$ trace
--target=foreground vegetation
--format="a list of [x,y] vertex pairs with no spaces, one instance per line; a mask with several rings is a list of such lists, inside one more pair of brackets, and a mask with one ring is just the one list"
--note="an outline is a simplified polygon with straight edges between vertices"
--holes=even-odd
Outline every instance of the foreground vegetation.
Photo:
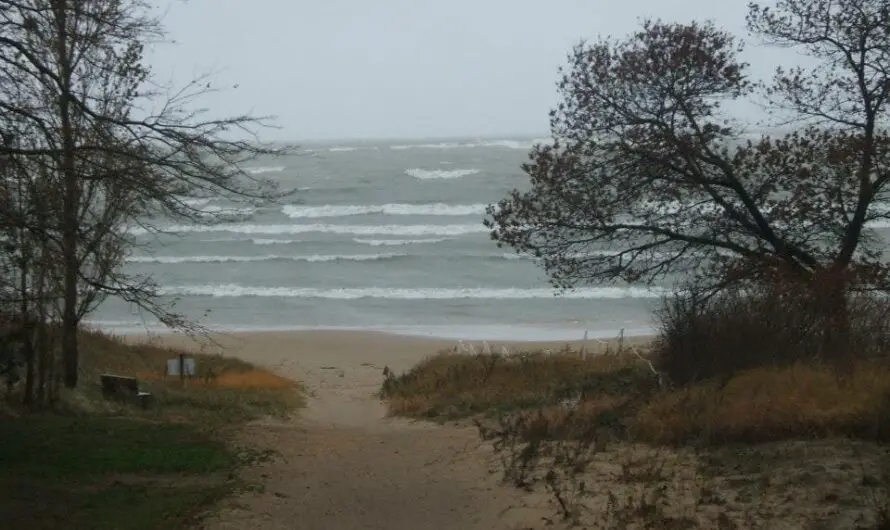
[[807,303],[789,298],[778,306],[770,289],[758,294],[731,293],[695,302],[682,296],[665,302],[660,332],[648,349],[613,349],[597,356],[571,351],[472,355],[447,351],[427,359],[404,374],[389,376],[380,391],[392,414],[439,420],[472,419],[484,440],[491,442],[504,480],[555,509],[553,518],[591,528],[886,528],[890,521],[890,362],[885,345],[889,335],[873,316],[888,303],[875,299],[851,299],[848,308],[856,346],[869,354],[845,355],[842,363],[806,351],[821,343],[824,330],[806,317]]
[[[767,528],[804,517],[810,524],[821,519],[834,521],[828,528],[853,528],[855,520],[872,521],[878,513],[887,514],[888,463],[886,419],[890,418],[890,362],[876,361],[859,363],[846,379],[840,379],[831,367],[802,363],[784,367],[765,367],[740,372],[724,384],[711,380],[682,388],[660,389],[648,363],[625,351],[581,359],[576,351],[547,354],[541,352],[506,355],[443,353],[428,359],[405,374],[387,380],[382,391],[393,414],[432,419],[473,418],[483,438],[492,442],[499,457],[498,466],[507,482],[531,492],[544,488],[557,514],[569,521],[622,529],[621,524],[637,524],[636,528]],[[737,526],[714,526],[719,519]]]
[[[237,467],[270,456],[231,444],[232,431],[249,420],[267,415],[284,416],[301,404],[302,395],[295,383],[237,359],[216,355],[195,354],[198,377],[185,380],[163,377],[167,359],[176,358],[180,352],[147,344],[131,345],[100,333],[86,332],[81,335],[81,348],[85,353],[81,369],[82,386],[76,391],[61,394],[61,401],[53,412],[34,412],[21,409],[16,395],[7,396],[0,434],[0,518],[8,527],[26,530],[60,528],[121,529],[173,529],[190,527],[211,505],[244,484],[234,477]],[[141,388],[153,394],[153,404],[146,410],[125,402],[103,399],[97,382],[100,373],[138,377]]]

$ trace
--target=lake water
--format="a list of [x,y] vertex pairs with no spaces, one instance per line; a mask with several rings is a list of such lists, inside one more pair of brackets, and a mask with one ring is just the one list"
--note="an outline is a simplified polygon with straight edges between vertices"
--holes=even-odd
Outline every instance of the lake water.
[[[249,171],[281,181],[283,187],[300,189],[292,200],[272,206],[261,207],[202,199],[192,203],[208,212],[226,212],[227,221],[209,226],[166,225],[175,235],[140,234],[141,247],[129,258],[128,270],[153,275],[166,297],[177,298],[177,310],[212,328],[232,330],[271,330],[317,328],[358,328],[465,338],[514,339],[577,339],[588,329],[593,336],[613,335],[622,327],[630,333],[646,331],[652,324],[651,310],[658,302],[658,295],[643,287],[590,286],[557,297],[534,260],[517,257],[511,248],[498,249],[482,223],[486,204],[502,199],[510,189],[527,187],[527,176],[519,169],[535,139],[463,140],[302,145],[300,155],[254,163]],[[156,321],[123,301],[109,299],[90,319],[97,326],[121,334],[156,328]]]

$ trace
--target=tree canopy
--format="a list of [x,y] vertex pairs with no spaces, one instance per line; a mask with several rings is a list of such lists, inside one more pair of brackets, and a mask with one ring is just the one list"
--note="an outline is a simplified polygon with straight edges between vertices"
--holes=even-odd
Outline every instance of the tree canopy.
[[[151,4],[138,0],[0,0],[0,173],[3,189],[0,211],[0,236],[8,244],[0,259],[6,271],[1,310],[4,320],[11,318],[35,330],[52,323],[60,328],[64,381],[69,388],[77,385],[79,358],[77,335],[81,319],[107,295],[116,295],[146,308],[170,326],[195,327],[159,300],[152,278],[127,275],[121,265],[134,244],[127,230],[134,225],[150,223],[160,215],[179,217],[198,222],[208,217],[185,201],[183,195],[204,194],[239,199],[271,199],[282,196],[271,181],[263,181],[245,171],[242,164],[259,156],[283,155],[288,149],[263,146],[254,134],[265,120],[246,115],[210,119],[199,105],[201,95],[213,90],[210,79],[199,78],[179,88],[159,86],[145,62],[145,48],[163,37],[163,27]],[[39,341],[37,330],[27,338],[32,345]]]
[[[561,288],[602,281],[652,282],[672,273],[692,274],[698,283],[715,287],[780,271],[806,280],[827,275],[855,279],[860,284],[881,285],[886,274],[881,241],[872,228],[890,219],[890,140],[887,129],[887,100],[890,95],[890,12],[884,0],[779,0],[772,8],[750,3],[747,22],[751,34],[770,45],[793,47],[812,58],[811,65],[777,69],[772,80],[754,80],[741,56],[742,41],[711,23],[645,21],[639,30],[623,39],[606,38],[574,47],[558,84],[560,103],[551,113],[552,144],[536,145],[523,168],[532,183],[527,191],[514,190],[507,198],[489,208],[487,221],[493,240],[538,257],[554,283]],[[790,128],[786,134],[751,133],[758,124],[731,115],[728,103],[736,101],[758,102],[771,111],[772,124]]]

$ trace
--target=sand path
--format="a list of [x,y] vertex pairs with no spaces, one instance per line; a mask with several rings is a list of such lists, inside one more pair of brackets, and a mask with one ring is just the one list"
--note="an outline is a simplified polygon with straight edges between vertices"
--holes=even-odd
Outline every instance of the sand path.
[[427,340],[398,338],[370,334],[302,333],[244,335],[227,339],[226,352],[277,368],[280,373],[301,380],[310,395],[306,409],[289,422],[261,422],[250,427],[244,434],[250,444],[276,450],[280,459],[246,470],[246,478],[262,484],[261,490],[241,495],[204,524],[207,529],[407,530],[426,529],[461,530],[523,528],[520,522],[539,520],[542,512],[525,508],[518,493],[500,485],[491,465],[490,450],[480,443],[474,427],[443,426],[386,417],[385,408],[373,394],[380,386],[384,364],[399,372],[446,344]]

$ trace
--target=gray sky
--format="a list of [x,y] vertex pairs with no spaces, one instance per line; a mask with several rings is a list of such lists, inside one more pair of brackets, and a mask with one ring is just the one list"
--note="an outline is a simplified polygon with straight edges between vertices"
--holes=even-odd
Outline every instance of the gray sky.
[[[270,140],[532,135],[546,136],[549,110],[556,102],[557,68],[566,62],[566,55],[581,38],[593,39],[602,34],[623,35],[635,30],[639,18],[647,16],[679,21],[710,19],[743,37],[746,0],[475,0],[188,0],[170,0],[165,23],[175,44],[158,46],[149,58],[159,79],[182,83],[197,74],[214,71],[215,85],[239,88],[210,96],[203,102],[221,115],[245,112],[276,115],[281,130],[266,131],[263,136]],[[776,63],[776,50],[749,45],[747,56],[757,74],[768,73]]]

